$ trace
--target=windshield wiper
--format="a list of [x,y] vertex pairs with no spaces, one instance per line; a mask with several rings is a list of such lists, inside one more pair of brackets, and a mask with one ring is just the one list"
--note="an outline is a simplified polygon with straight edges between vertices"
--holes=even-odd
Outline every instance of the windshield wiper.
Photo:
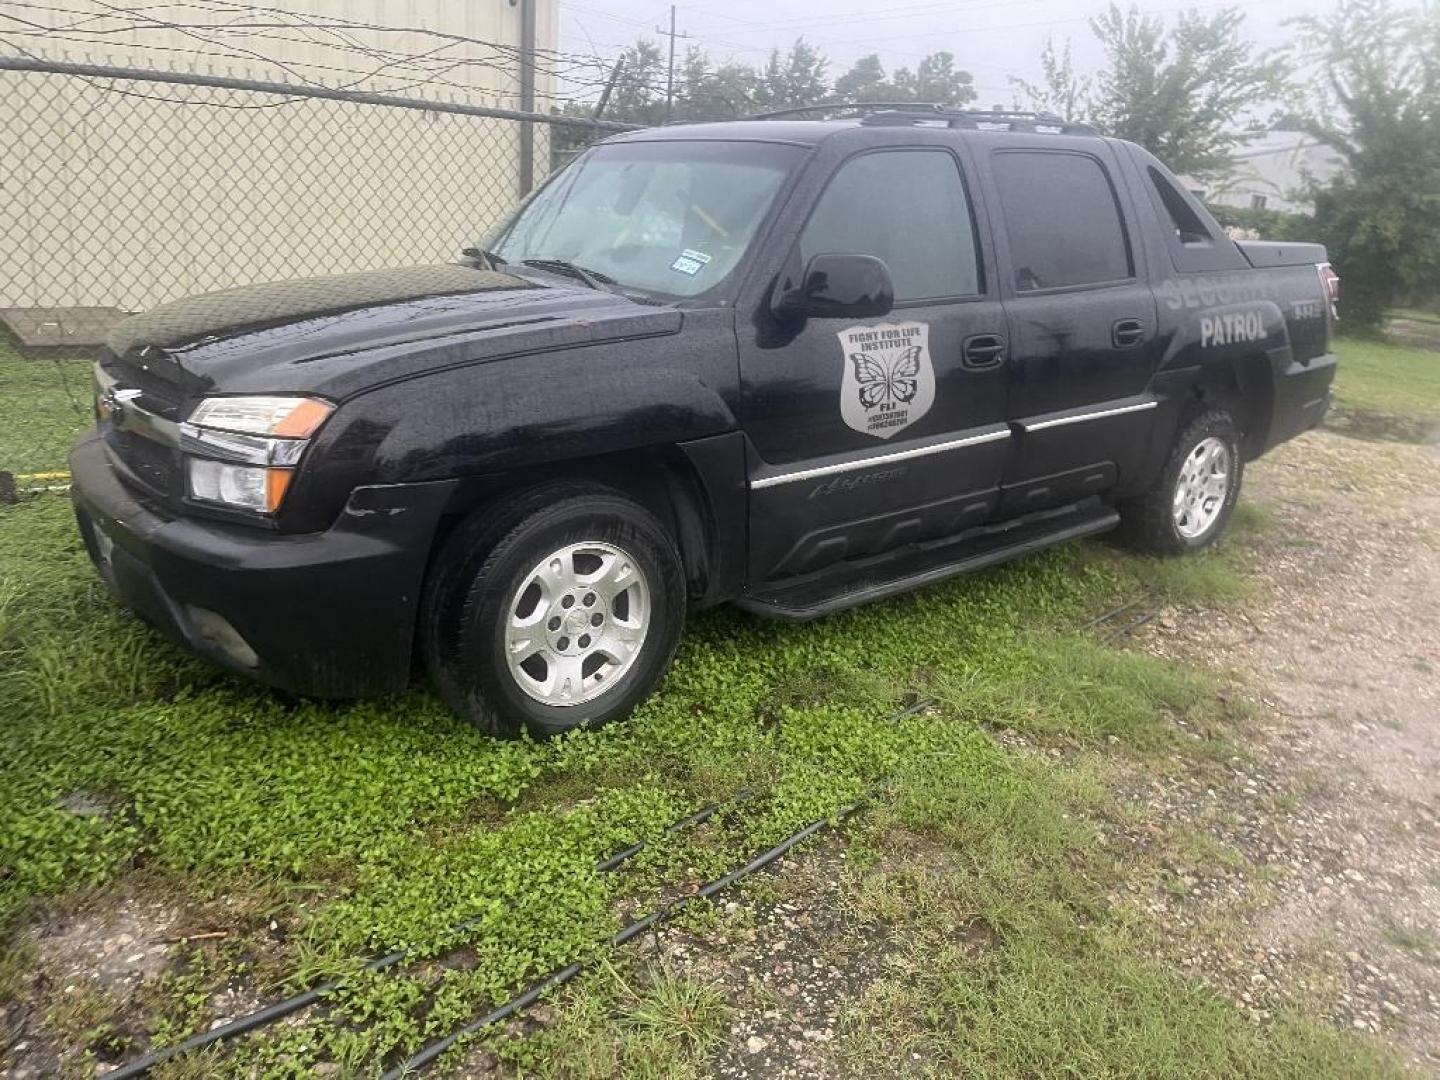
[[486,262],[490,270],[496,270],[506,264],[504,259],[496,253],[488,250],[474,247],[466,247],[461,250],[461,254],[466,257]]
[[521,260],[523,265],[566,275],[572,277],[593,289],[601,291],[614,291],[611,287],[617,283],[614,279],[600,272],[586,269],[566,260],[551,258],[532,258]]

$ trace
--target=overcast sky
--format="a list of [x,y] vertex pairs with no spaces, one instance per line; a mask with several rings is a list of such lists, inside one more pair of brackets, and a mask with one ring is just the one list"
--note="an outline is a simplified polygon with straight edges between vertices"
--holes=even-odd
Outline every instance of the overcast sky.
[[[677,43],[677,57],[689,43],[700,45],[716,60],[734,58],[759,65],[773,47],[786,48],[800,35],[821,49],[831,62],[826,74],[833,80],[859,56],[878,51],[887,73],[900,66],[912,67],[928,52],[947,50],[955,54],[958,66],[973,73],[981,105],[1011,104],[1010,75],[1038,80],[1039,56],[1047,37],[1053,36],[1058,46],[1071,39],[1077,70],[1094,71],[1102,59],[1087,20],[1107,8],[1108,0],[897,0],[888,4],[866,4],[859,0],[696,0],[677,5],[677,28],[691,37]],[[651,0],[559,0],[561,50],[611,57],[639,35],[664,42],[654,29],[669,22],[669,5]],[[1337,0],[1263,0],[1185,3],[1151,0],[1139,4],[1141,10],[1171,21],[1182,10],[1214,11],[1230,5],[1246,11],[1245,34],[1264,48],[1283,46],[1290,36],[1285,19],[1332,8]]]

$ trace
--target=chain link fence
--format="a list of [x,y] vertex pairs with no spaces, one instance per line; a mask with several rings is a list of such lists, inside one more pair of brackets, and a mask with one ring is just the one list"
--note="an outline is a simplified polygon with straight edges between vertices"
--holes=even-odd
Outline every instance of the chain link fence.
[[507,215],[531,185],[589,143],[626,126],[456,101],[432,101],[305,85],[278,84],[210,75],[0,57],[0,457],[0,496],[61,485],[67,444],[88,420],[87,375],[79,362],[123,315],[189,294],[261,281],[453,260]]

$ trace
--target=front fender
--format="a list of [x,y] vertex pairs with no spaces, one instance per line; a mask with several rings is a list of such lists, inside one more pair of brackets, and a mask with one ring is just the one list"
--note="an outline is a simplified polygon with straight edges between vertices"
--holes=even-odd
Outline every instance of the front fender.
[[423,385],[411,386],[408,402],[394,402],[391,426],[375,452],[375,483],[393,483],[452,478],[595,457],[655,446],[665,446],[733,431],[738,427],[734,411],[721,388],[710,384],[697,371],[635,363],[636,348],[625,358],[595,355],[597,349],[546,357],[544,363],[504,362],[424,380]]
[[670,446],[737,430],[738,364],[730,311],[686,312],[677,332],[558,344],[537,350],[529,337],[513,353],[427,368],[419,359],[398,358],[392,370],[419,373],[386,381],[346,400],[318,437],[290,495],[293,514],[283,525],[289,532],[325,528],[355,486],[456,479],[607,456],[649,447]]

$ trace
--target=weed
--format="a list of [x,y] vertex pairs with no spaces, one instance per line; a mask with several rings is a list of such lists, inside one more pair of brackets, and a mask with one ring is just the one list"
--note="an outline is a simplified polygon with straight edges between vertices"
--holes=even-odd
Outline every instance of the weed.
[[1262,1027],[1208,989],[1184,981],[1101,934],[1073,949],[1058,948],[1045,938],[1019,934],[1008,937],[1002,946],[977,953],[954,945],[880,982],[844,1017],[842,1050],[855,1072],[869,1074],[887,1069],[896,1060],[919,1062],[933,1074],[996,1077],[1148,1075],[1181,1077],[1404,1076],[1401,1067],[1367,1045],[1286,1014]]
[[1383,927],[1383,935],[1388,942],[1397,948],[1427,959],[1440,959],[1440,938],[1428,928],[1391,921]]
[[560,1001],[551,1025],[530,1035],[524,1042],[491,1039],[490,1046],[524,1073],[540,1076],[589,1077],[645,1077],[663,1080],[703,1075],[702,1065],[728,1026],[729,1008],[721,991],[711,984],[689,980],[664,968],[642,967],[632,974],[606,962],[584,980],[581,986]]

